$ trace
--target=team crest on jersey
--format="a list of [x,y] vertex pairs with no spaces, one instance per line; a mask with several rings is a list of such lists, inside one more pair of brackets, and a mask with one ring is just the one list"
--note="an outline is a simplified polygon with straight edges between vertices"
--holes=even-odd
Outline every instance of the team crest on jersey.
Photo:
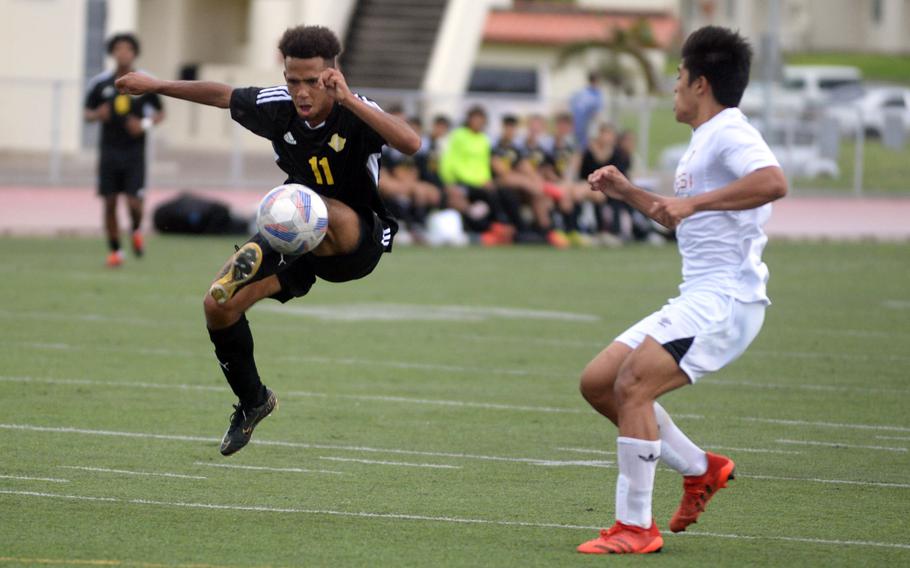
[[288,144],[295,145],[298,143],[290,131],[289,131],[287,132],[286,132],[283,138]]
[[345,138],[341,137],[336,133],[332,135],[332,136],[328,144],[331,148],[337,152],[341,152],[345,146],[346,140]]

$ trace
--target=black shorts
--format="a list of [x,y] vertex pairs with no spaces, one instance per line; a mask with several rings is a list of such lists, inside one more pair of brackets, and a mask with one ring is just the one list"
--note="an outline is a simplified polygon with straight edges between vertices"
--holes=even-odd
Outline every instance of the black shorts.
[[345,282],[363,278],[372,272],[378,264],[383,253],[389,249],[391,229],[373,212],[367,209],[354,209],[360,221],[360,240],[354,252],[345,255],[331,256],[316,256],[311,253],[295,257],[291,257],[278,253],[271,249],[263,237],[257,233],[247,241],[259,244],[263,251],[263,260],[259,270],[252,281],[260,280],[275,273],[281,285],[281,291],[270,297],[284,303],[294,298],[306,295],[315,282],[317,277],[330,282]]
[[104,196],[122,193],[132,196],[142,197],[145,189],[145,161],[144,150],[113,150],[105,148],[101,150],[98,172],[98,194]]

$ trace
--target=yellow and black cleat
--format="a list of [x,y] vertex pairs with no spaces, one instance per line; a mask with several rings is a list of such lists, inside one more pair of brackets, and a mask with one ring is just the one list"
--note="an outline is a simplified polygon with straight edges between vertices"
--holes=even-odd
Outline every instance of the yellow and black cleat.
[[261,266],[263,255],[261,247],[256,242],[248,242],[236,251],[225,274],[213,283],[209,291],[212,298],[219,304],[223,304],[229,300],[239,288],[251,281]]

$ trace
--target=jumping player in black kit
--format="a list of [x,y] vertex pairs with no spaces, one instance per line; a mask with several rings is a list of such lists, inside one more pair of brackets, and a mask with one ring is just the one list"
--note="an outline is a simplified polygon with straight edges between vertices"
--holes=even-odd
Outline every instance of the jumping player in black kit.
[[248,444],[254,427],[278,405],[274,393],[260,382],[253,355],[253,338],[244,312],[264,297],[284,302],[307,293],[318,277],[331,282],[343,282],[365,277],[376,267],[383,252],[390,251],[397,226],[382,203],[377,190],[380,150],[385,143],[409,155],[419,150],[421,139],[406,122],[384,112],[375,103],[351,92],[335,62],[341,46],[333,31],[320,26],[300,26],[286,30],[278,45],[284,59],[285,86],[237,88],[218,83],[198,81],[162,81],[136,72],[117,80],[117,89],[130,94],[155,93],[222,108],[229,108],[234,119],[252,132],[270,140],[288,183],[304,183],[322,196],[328,208],[329,226],[323,242],[310,253],[297,257],[285,257],[271,250],[259,235],[254,235],[228,261],[205,296],[204,307],[209,334],[224,375],[239,400],[221,444],[221,453],[228,456]]
[[134,63],[140,52],[138,39],[133,34],[117,34],[108,39],[107,50],[116,63],[116,69],[98,74],[89,82],[84,107],[84,119],[89,122],[98,121],[102,123],[100,140],[98,174],[98,193],[104,200],[104,222],[109,245],[108,266],[117,267],[123,263],[116,211],[118,194],[125,193],[132,224],[131,245],[137,257],[144,253],[144,244],[140,229],[143,212],[143,197],[145,182],[145,133],[153,125],[161,121],[164,117],[161,99],[155,93],[145,93],[135,97],[118,93],[114,85],[116,79],[134,70]]

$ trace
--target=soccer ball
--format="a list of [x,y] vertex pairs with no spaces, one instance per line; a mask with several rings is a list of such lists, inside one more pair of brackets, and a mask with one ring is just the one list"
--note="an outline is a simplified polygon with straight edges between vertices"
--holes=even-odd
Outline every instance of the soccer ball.
[[318,194],[311,189],[301,184],[285,184],[272,189],[260,202],[257,212],[257,230],[274,250],[282,254],[301,255],[311,251],[318,246],[325,236],[328,225],[328,214],[326,204]]

